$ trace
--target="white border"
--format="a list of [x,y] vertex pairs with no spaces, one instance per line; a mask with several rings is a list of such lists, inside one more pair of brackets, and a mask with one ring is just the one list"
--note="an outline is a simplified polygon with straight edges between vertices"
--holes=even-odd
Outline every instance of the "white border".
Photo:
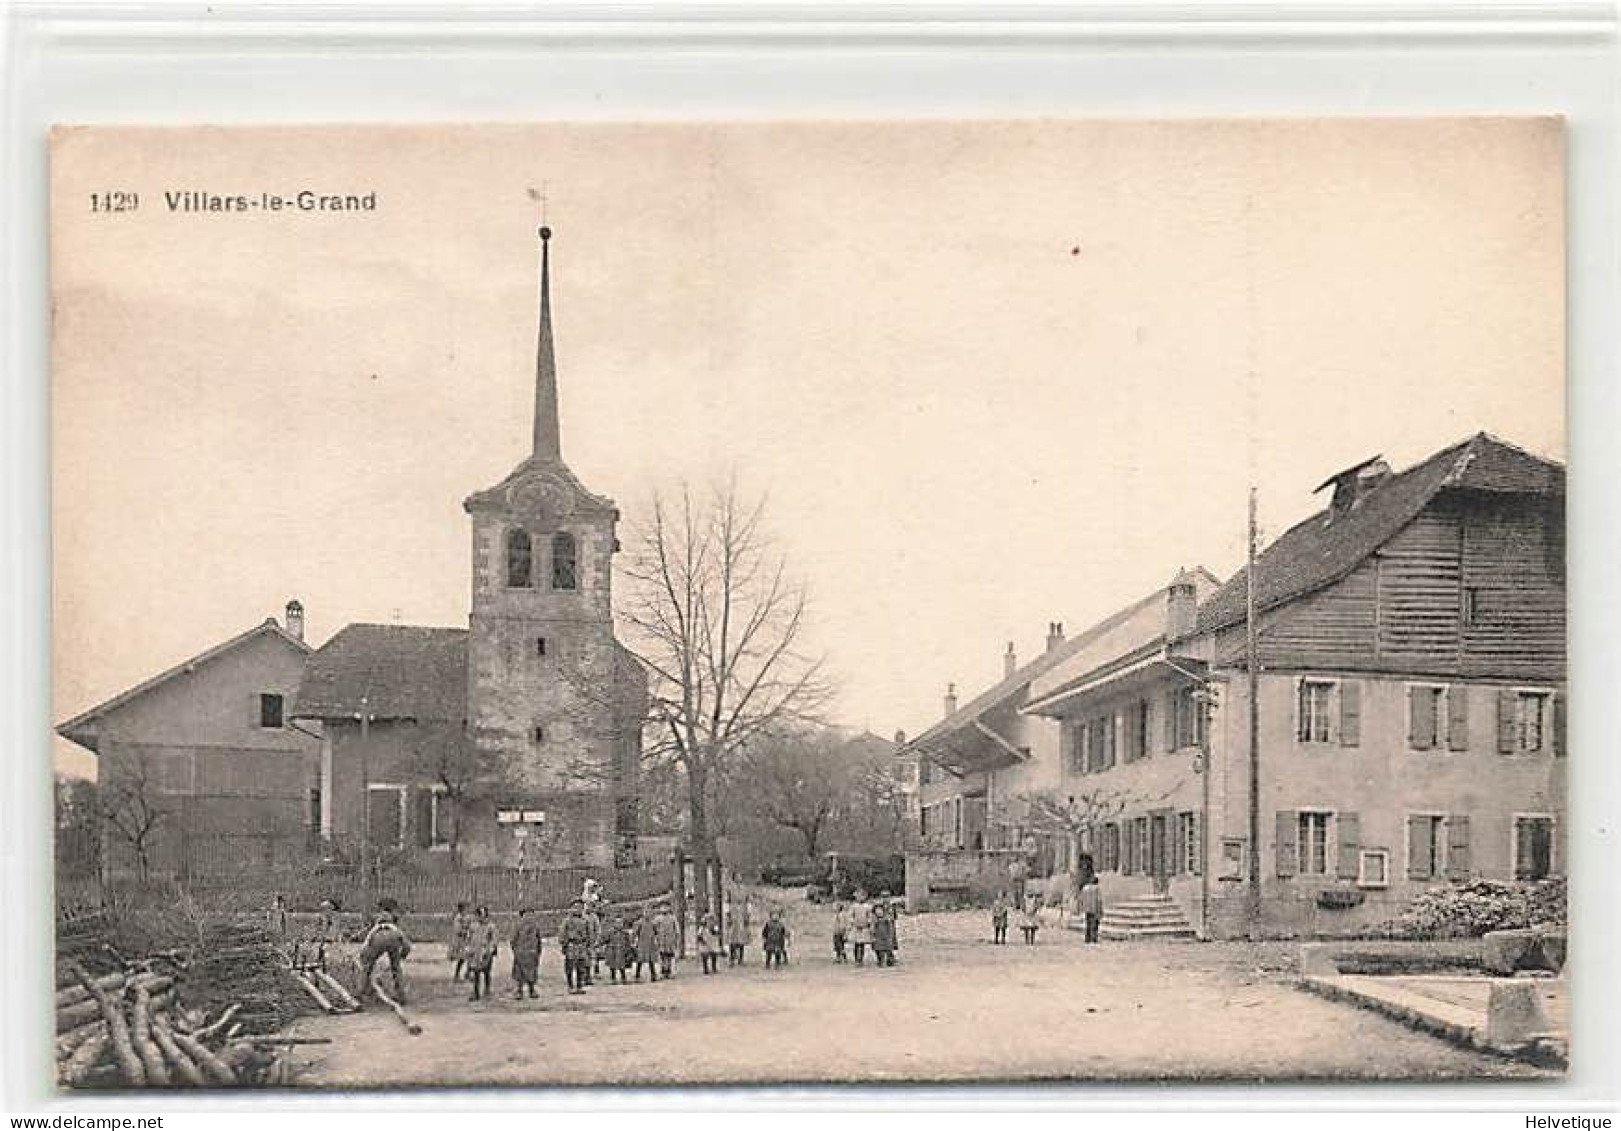
[[[1621,419],[1621,368],[1612,319],[1621,302],[1617,253],[1616,12],[1609,2],[1160,3],[1137,5],[924,6],[909,4],[559,6],[538,14],[509,6],[423,7],[368,22],[366,9],[187,7],[82,6],[4,10],[7,193],[0,242],[9,250],[0,390],[0,734],[6,808],[0,842],[7,957],[27,969],[49,954],[49,871],[43,850],[49,794],[48,563],[44,127],[53,120],[124,122],[826,117],[1167,116],[1471,113],[1564,113],[1570,120],[1570,573],[1572,684],[1569,744],[1595,757],[1573,756],[1567,851],[1574,863],[1575,1062],[1564,1084],[1226,1088],[818,1089],[414,1093],[407,1095],[75,1098],[74,1111],[453,1109],[747,1107],[1073,1108],[1237,1111],[1331,1106],[1368,1111],[1463,1108],[1548,1112],[1611,1107],[1621,1092],[1604,1069],[1618,1059],[1615,937],[1621,925],[1614,820],[1621,764],[1608,758],[1603,707],[1621,678],[1621,632],[1607,586],[1621,551],[1621,524],[1612,520],[1621,451],[1611,440]],[[5,982],[0,1054],[8,1109],[69,1110],[42,1086],[49,1073],[47,979]]]

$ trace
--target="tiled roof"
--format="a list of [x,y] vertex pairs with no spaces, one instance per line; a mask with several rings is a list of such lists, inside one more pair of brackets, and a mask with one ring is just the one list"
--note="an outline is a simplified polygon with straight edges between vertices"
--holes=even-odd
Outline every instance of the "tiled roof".
[[310,646],[286,632],[273,617],[126,690],[60,725],[56,733],[94,751],[97,743],[96,724],[106,715],[182,674],[190,673],[200,666],[262,635],[269,635],[281,640],[297,651],[310,653]]
[[309,657],[291,715],[308,718],[355,718],[364,710],[374,719],[406,718],[460,720],[466,717],[467,669],[467,631],[463,629],[361,623],[348,625]]
[[[1256,606],[1261,612],[1315,591],[1345,576],[1416,517],[1443,488],[1513,493],[1563,494],[1565,481],[1564,466],[1531,454],[1482,432],[1435,454],[1377,485],[1347,512],[1330,518],[1327,508],[1294,526],[1268,546],[1257,559]],[[1246,571],[1241,569],[1199,608],[1198,632],[1216,631],[1242,621],[1246,615]]]
[[1046,649],[1041,655],[973,698],[901,748],[900,753],[908,754],[929,746],[939,739],[971,725],[985,714],[1013,698],[1046,672],[1073,656],[1123,620],[1127,619],[1148,603],[1163,600],[1165,589],[1160,589],[1054,647]]

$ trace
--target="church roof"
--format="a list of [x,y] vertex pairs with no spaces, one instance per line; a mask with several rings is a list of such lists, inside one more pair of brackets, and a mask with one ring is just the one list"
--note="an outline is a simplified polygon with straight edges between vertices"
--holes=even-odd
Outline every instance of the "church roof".
[[[1415,518],[1444,489],[1505,493],[1563,495],[1566,474],[1562,464],[1537,457],[1482,431],[1378,483],[1350,509],[1334,515],[1330,506],[1294,526],[1264,550],[1256,562],[1256,608],[1261,612],[1303,596],[1340,580]],[[1246,604],[1246,571],[1241,569],[1199,608],[1198,632],[1216,631],[1244,621]]]
[[511,506],[511,494],[514,487],[532,480],[544,479],[561,483],[576,496],[569,502],[574,510],[596,510],[618,514],[613,499],[590,492],[562,461],[545,461],[532,456],[523,461],[496,485],[473,493],[464,500],[464,509],[470,512],[481,509],[503,509]]
[[310,656],[291,713],[294,718],[359,718],[363,710],[371,719],[461,720],[467,716],[467,633],[466,629],[360,623],[348,625]]
[[99,724],[104,717],[136,699],[183,675],[191,674],[200,667],[260,637],[268,636],[280,640],[298,652],[310,653],[310,646],[284,630],[273,617],[159,673],[61,724],[56,733],[96,753],[99,737]]

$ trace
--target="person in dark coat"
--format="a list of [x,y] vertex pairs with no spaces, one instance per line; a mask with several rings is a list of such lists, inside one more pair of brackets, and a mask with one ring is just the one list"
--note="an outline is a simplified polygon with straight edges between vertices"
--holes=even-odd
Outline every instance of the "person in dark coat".
[[1084,920],[1084,942],[1091,944],[1099,942],[1099,926],[1103,910],[1100,885],[1096,874],[1090,874],[1079,891],[1078,908]]
[[632,933],[635,960],[634,977],[635,981],[641,981],[643,966],[647,968],[651,981],[656,982],[658,978],[658,931],[654,916],[649,908],[644,907],[636,923]]
[[1009,916],[1009,905],[1003,894],[999,892],[995,898],[991,907],[991,916],[993,931],[993,943],[997,945],[1006,945]]
[[583,902],[577,899],[573,902],[560,930],[560,939],[563,951],[566,981],[569,993],[574,994],[584,993],[588,984],[592,945],[591,928],[584,916]]
[[881,900],[876,903],[874,910],[872,934],[874,955],[878,966],[894,966],[898,941],[893,909],[887,900]]
[[517,924],[511,940],[512,958],[512,974],[515,985],[515,997],[522,999],[526,992],[531,999],[538,997],[536,986],[542,950],[542,937],[540,921],[533,908],[526,907],[520,910]]
[[786,965],[789,931],[782,919],[782,913],[777,910],[772,910],[762,930],[762,940],[767,969]]
[[470,927],[466,953],[467,975],[471,983],[470,1001],[478,1001],[491,996],[491,973],[498,948],[497,932],[487,907],[481,905],[476,910]]
[[681,948],[681,926],[672,910],[665,904],[660,907],[654,918],[661,973],[665,979],[673,978],[675,957]]
[[605,957],[611,982],[621,984],[626,982],[628,969],[635,949],[628,929],[621,915],[615,914],[609,917],[605,933]]

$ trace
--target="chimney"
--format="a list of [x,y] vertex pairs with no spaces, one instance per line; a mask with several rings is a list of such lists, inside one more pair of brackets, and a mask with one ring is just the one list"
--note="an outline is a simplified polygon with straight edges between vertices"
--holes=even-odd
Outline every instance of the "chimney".
[[1329,522],[1354,509],[1368,495],[1392,475],[1391,466],[1380,456],[1375,456],[1330,477],[1317,487],[1314,494],[1332,485],[1334,489],[1329,508]]
[[1011,678],[1017,670],[1018,666],[1014,644],[1010,640],[1007,644],[1003,658],[1004,662],[1004,678]]
[[954,714],[958,708],[958,702],[954,683],[948,683],[947,689],[944,699],[944,714],[948,717]]
[[903,729],[897,729],[894,735],[894,742],[897,747],[905,747],[907,739],[907,732]]
[[295,598],[288,601],[285,607],[285,631],[296,640],[303,641],[304,637],[304,609],[300,601]]
[[1050,652],[1064,642],[1065,636],[1062,622],[1049,622],[1046,640],[1046,650]]
[[1179,640],[1192,634],[1196,626],[1197,612],[1197,591],[1193,574],[1185,568],[1179,570],[1167,588],[1166,609],[1166,636],[1169,641]]

